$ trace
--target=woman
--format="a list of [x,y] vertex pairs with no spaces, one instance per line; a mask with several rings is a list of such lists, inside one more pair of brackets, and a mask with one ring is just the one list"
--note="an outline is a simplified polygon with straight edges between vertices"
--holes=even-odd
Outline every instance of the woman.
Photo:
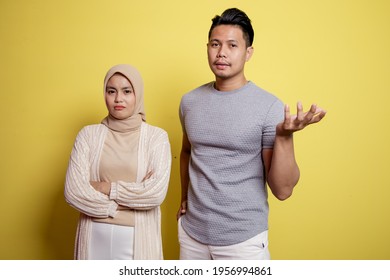
[[169,181],[171,165],[171,154],[170,145],[167,133],[163,129],[146,124],[143,102],[143,81],[138,71],[130,65],[121,64],[113,67],[107,72],[104,81],[104,94],[108,115],[101,123],[84,127],[77,135],[71,155],[65,181],[65,199],[73,207],[80,211],[80,217],[77,230],[75,249],[75,259],[163,259],[162,251],[160,205],[165,198]]

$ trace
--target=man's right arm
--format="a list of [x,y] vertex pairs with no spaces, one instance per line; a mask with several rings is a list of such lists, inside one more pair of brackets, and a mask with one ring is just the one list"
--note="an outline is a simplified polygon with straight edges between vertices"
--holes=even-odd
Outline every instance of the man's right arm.
[[183,216],[186,212],[187,206],[187,197],[189,181],[189,162],[191,154],[191,145],[185,132],[183,132],[182,147],[180,157],[180,166],[181,188],[181,201],[179,210],[177,214],[177,218],[178,220],[182,214]]

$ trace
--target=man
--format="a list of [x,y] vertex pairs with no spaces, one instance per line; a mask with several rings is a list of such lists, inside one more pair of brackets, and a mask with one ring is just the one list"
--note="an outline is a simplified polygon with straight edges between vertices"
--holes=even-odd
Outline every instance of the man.
[[183,129],[183,138],[180,164],[182,195],[180,208],[178,212],[180,251],[180,259],[270,259],[268,248],[268,220],[267,183],[274,196],[281,200],[285,200],[291,195],[300,175],[294,155],[293,133],[321,120],[327,113],[313,104],[308,112],[303,112],[301,102],[297,106],[297,115],[290,116],[290,110],[275,96],[265,91],[246,79],[244,72],[245,63],[251,58],[254,50],[252,46],[254,34],[250,19],[240,10],[233,8],[214,18],[209,33],[209,41],[207,45],[209,66],[215,77],[215,81],[201,86],[183,96],[180,105],[180,118]]

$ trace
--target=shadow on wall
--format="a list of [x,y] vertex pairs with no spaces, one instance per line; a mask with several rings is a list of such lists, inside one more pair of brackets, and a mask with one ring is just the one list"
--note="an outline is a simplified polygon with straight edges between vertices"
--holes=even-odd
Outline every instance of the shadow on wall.
[[48,252],[47,258],[54,260],[70,260],[74,259],[74,244],[79,213],[79,212],[74,209],[66,203],[64,196],[64,182],[56,184],[58,191],[53,200],[53,206],[48,217],[46,232],[44,233],[45,237],[45,244]]

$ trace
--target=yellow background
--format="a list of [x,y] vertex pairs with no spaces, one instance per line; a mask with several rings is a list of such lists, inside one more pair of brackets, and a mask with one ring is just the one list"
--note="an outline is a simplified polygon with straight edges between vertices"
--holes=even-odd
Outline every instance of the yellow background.
[[99,122],[106,114],[102,91],[103,77],[108,68],[117,63],[131,63],[139,69],[144,79],[148,122],[163,128],[169,133],[173,156],[172,174],[167,198],[162,206],[164,252],[166,259],[177,259],[179,251],[175,216],[180,201],[179,162],[181,129],[178,117],[178,107],[182,94],[214,78],[207,65],[206,51],[207,33],[213,16],[230,7],[237,7],[247,12],[255,28],[254,55],[246,68],[246,77],[294,107],[299,99],[307,106],[316,102],[329,112],[324,121],[295,135],[296,151],[302,175],[293,196],[284,203],[270,197],[270,251],[273,259],[390,259],[390,193],[389,160],[390,47],[390,2],[386,0],[352,0],[304,1],[260,0],[218,1],[198,0],[132,1],[128,0],[102,1],[0,0],[0,132],[0,183],[0,259],[71,259],[78,213],[65,203],[63,196],[64,178],[71,149],[77,132],[85,125]]

